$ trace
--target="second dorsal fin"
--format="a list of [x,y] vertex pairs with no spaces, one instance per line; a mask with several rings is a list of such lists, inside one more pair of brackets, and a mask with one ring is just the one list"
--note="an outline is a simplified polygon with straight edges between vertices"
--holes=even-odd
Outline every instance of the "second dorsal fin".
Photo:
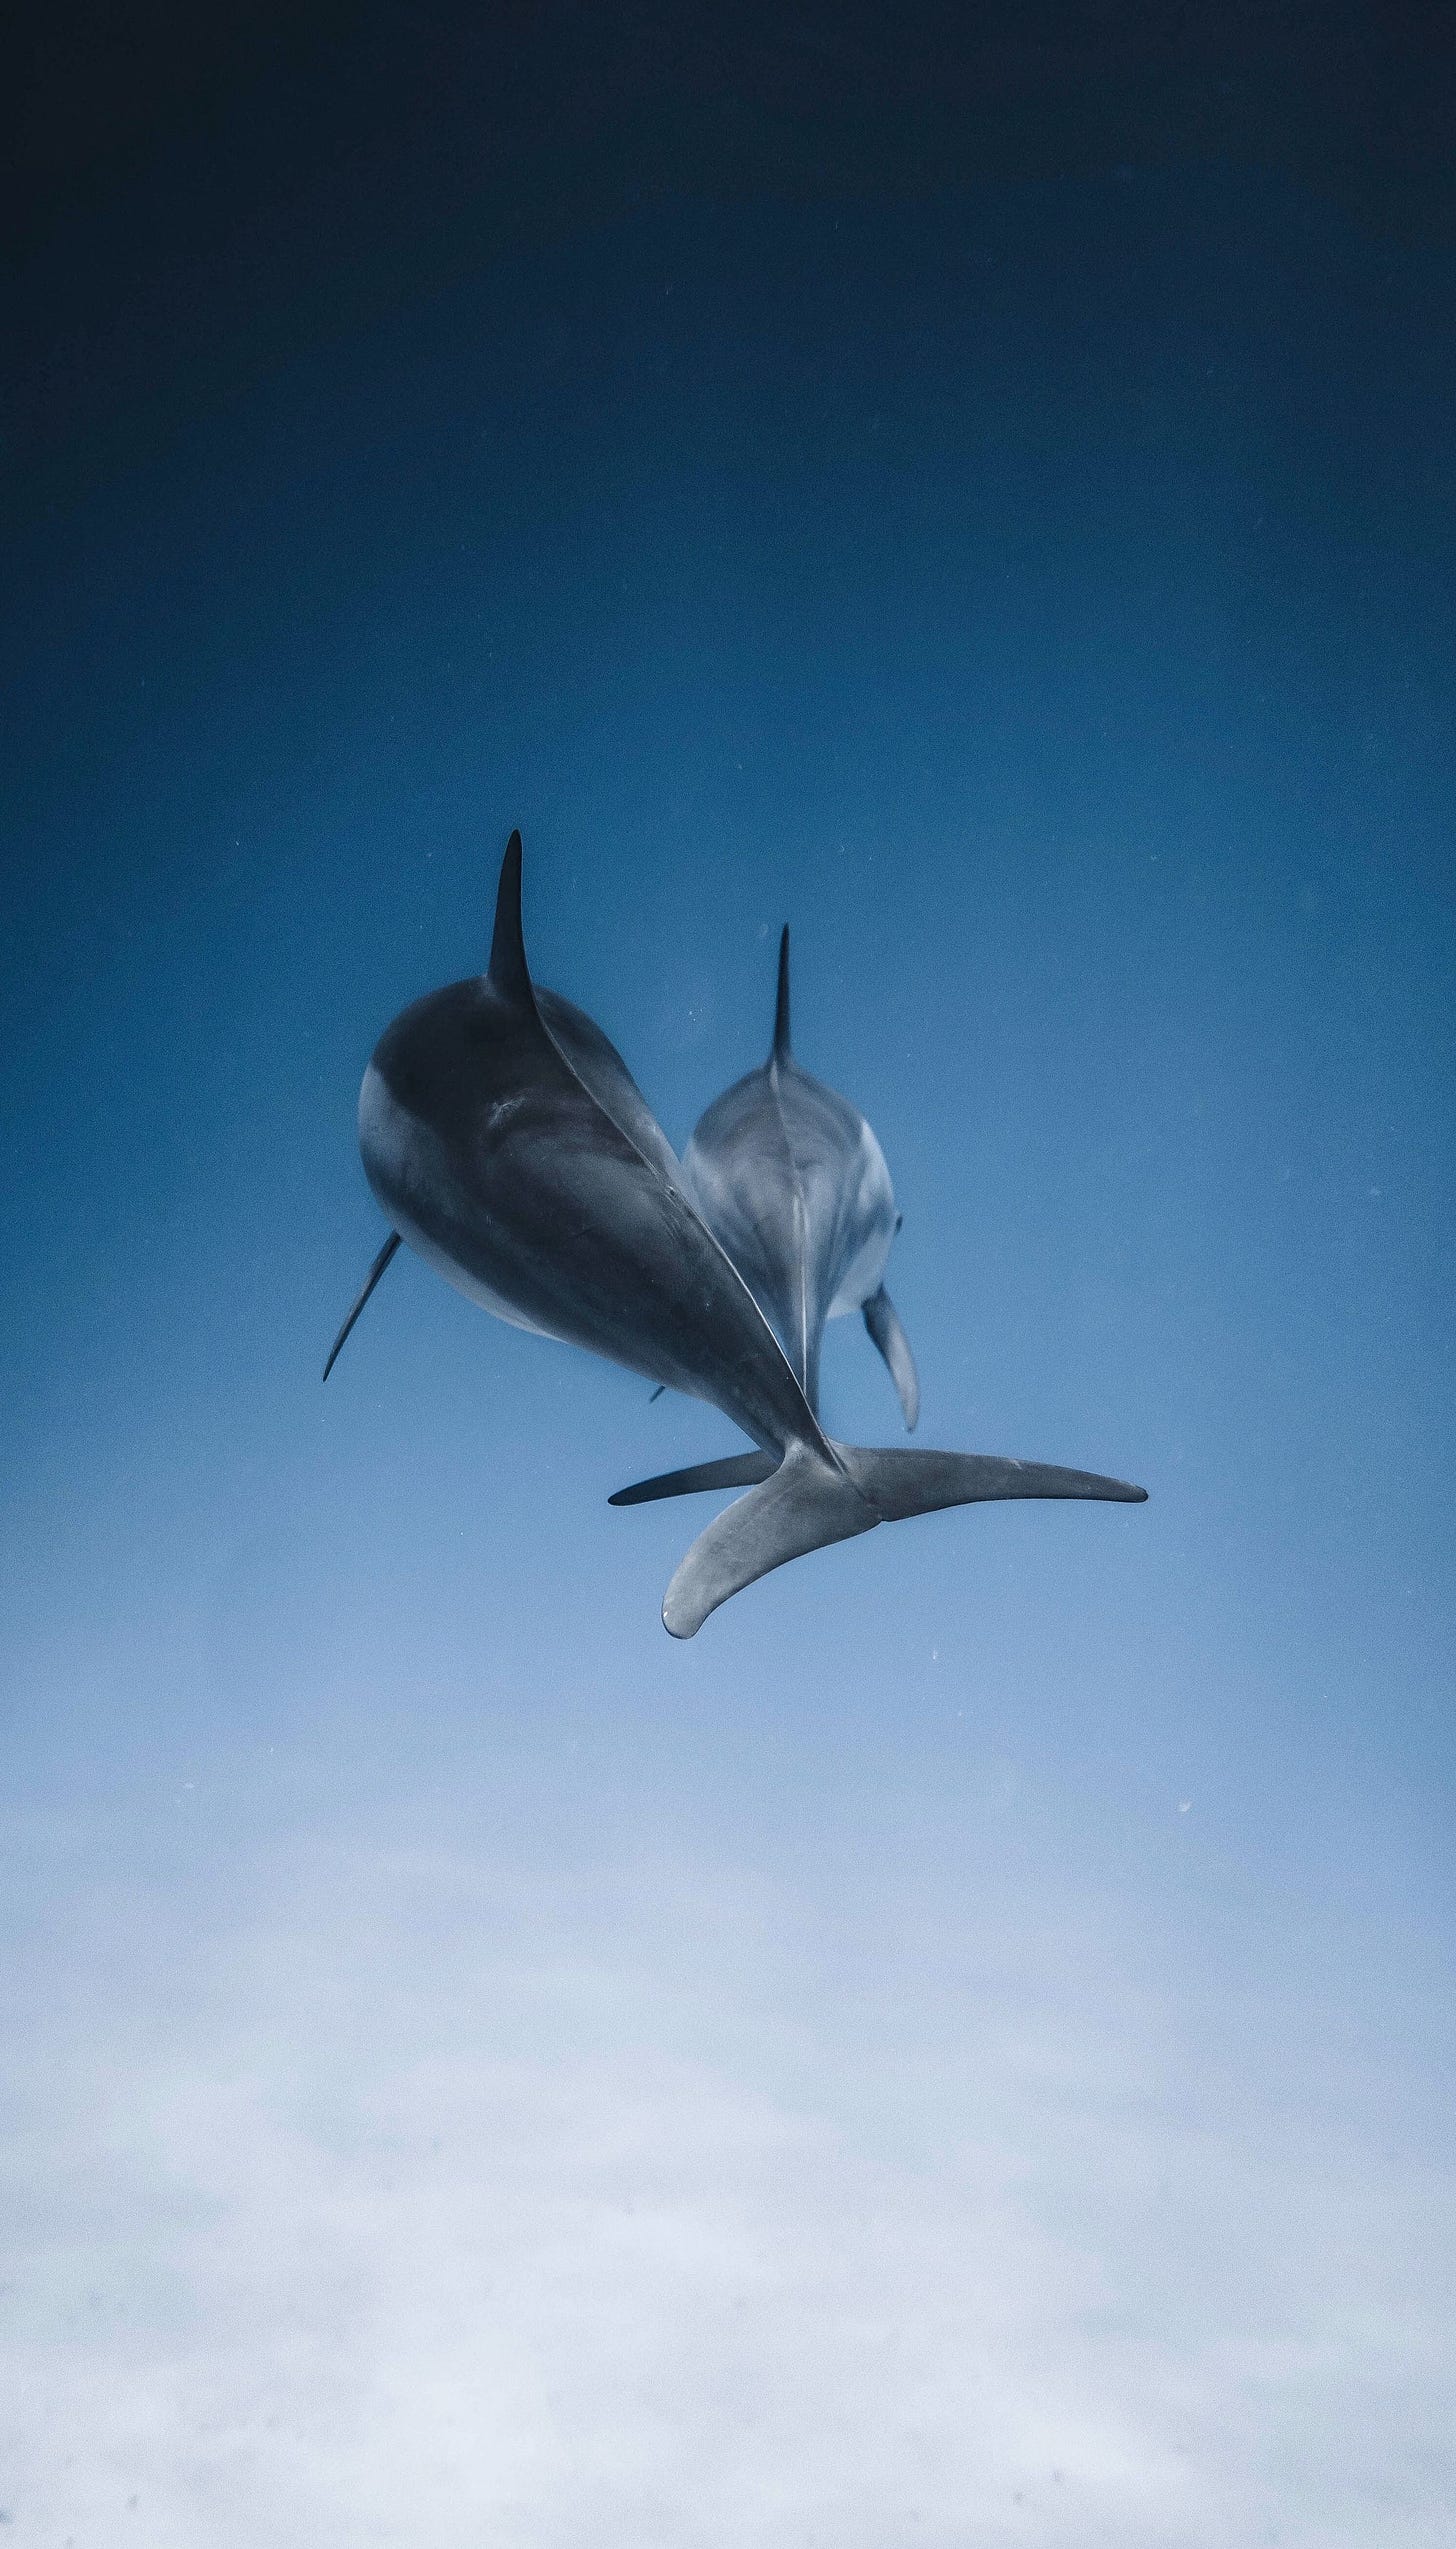
[[504,853],[499,881],[488,975],[492,987],[505,998],[534,1006],[532,988],[524,947],[521,918],[522,843],[519,829],[513,830]]
[[776,1006],[772,1057],[775,1062],[792,1059],[790,1027],[789,929],[786,923],[782,931],[779,951]]

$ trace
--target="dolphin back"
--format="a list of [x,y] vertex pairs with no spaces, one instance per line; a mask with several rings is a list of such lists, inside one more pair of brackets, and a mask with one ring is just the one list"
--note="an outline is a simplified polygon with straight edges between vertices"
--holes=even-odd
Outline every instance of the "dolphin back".
[[682,1174],[699,1210],[778,1331],[810,1403],[816,1405],[819,1351],[827,1318],[859,1307],[878,1286],[894,1233],[894,1201],[888,1170],[872,1129],[847,1101],[791,1062],[754,1071],[725,1091],[702,1116],[683,1157]]
[[858,1309],[896,1384],[907,1425],[913,1431],[919,1395],[910,1349],[880,1282],[898,1224],[889,1171],[873,1129],[854,1106],[795,1062],[792,1047],[788,927],[780,940],[772,1043],[766,1064],[735,1083],[703,1113],[683,1157],[683,1175],[701,1215],[734,1262],[781,1339],[808,1401],[817,1413],[820,1350],[828,1319]]
[[616,1047],[589,1015],[563,996],[536,984],[533,988],[537,1013],[558,1051],[600,1107],[638,1152],[676,1187],[683,1181],[677,1157]]

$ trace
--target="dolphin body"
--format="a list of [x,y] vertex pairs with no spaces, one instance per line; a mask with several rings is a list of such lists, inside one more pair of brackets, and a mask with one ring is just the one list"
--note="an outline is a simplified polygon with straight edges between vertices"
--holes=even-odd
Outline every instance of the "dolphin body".
[[489,971],[419,999],[385,1030],[365,1074],[359,1101],[360,1147],[366,1174],[392,1230],[337,1342],[329,1365],[402,1238],[466,1295],[513,1324],[586,1347],[648,1378],[719,1406],[759,1449],[686,1475],[699,1485],[753,1485],[707,1527],[674,1573],[662,1609],[669,1633],[689,1638],[721,1602],[787,1560],[911,1514],[1008,1496],[1143,1501],[1145,1490],[1088,1473],[977,1455],[869,1450],[830,1441],[751,1291],[689,1197],[677,1160],[616,1050],[592,1020],[567,1000],[532,983],[521,934],[521,836],[513,832],[502,864]]
[[887,1163],[871,1125],[845,1098],[803,1070],[793,1057],[790,1028],[789,931],[785,926],[780,941],[774,1033],[768,1061],[726,1090],[703,1114],[684,1153],[683,1175],[701,1213],[774,1325],[812,1409],[818,1415],[820,1349],[827,1320],[858,1309],[895,1382],[907,1430],[915,1430],[920,1393],[911,1349],[881,1277],[900,1222]]

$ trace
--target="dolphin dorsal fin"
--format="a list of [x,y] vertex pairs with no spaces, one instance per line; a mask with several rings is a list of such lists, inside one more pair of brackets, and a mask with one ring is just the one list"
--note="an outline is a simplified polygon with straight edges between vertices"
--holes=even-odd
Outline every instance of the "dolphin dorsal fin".
[[785,924],[782,931],[779,951],[776,1006],[772,1058],[776,1063],[792,1059],[790,1021],[789,926]]
[[524,947],[521,918],[522,843],[519,829],[513,830],[505,850],[500,873],[488,975],[493,988],[505,998],[534,1006],[532,987]]

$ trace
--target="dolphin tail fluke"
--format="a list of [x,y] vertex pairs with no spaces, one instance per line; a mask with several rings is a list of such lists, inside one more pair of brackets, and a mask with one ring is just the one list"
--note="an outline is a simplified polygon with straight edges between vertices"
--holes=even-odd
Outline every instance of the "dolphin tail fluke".
[[327,1359],[322,1378],[326,1382],[342,1349],[371,1295],[401,1244],[400,1234],[391,1232],[372,1264],[364,1284],[343,1323]]
[[871,1449],[836,1443],[834,1451],[860,1493],[873,1502],[880,1520],[892,1521],[970,1503],[1022,1499],[1145,1502],[1146,1489],[1105,1475],[1001,1456],[901,1449]]
[[919,1383],[911,1348],[891,1299],[882,1285],[863,1305],[863,1318],[868,1333],[888,1368],[898,1394],[907,1431],[915,1431],[919,1413]]
[[630,1506],[694,1493],[758,1485],[772,1477],[780,1464],[775,1453],[754,1451],[662,1474],[614,1493],[608,1500],[612,1506]]
[[775,1061],[791,1060],[790,1010],[789,927],[785,923],[781,935],[778,965],[775,1022],[772,1055]]
[[669,1585],[663,1608],[664,1624],[675,1637],[691,1637],[719,1604],[786,1561],[872,1529],[880,1523],[977,1501],[1028,1498],[1145,1501],[1145,1490],[1105,1476],[991,1456],[832,1445],[832,1461],[808,1444],[795,1442],[773,1475],[718,1516],[687,1553]]
[[876,1527],[880,1517],[841,1470],[807,1445],[794,1442],[770,1478],[722,1512],[694,1543],[672,1577],[663,1605],[663,1623],[674,1637],[690,1638],[719,1605],[757,1579],[794,1558]]

